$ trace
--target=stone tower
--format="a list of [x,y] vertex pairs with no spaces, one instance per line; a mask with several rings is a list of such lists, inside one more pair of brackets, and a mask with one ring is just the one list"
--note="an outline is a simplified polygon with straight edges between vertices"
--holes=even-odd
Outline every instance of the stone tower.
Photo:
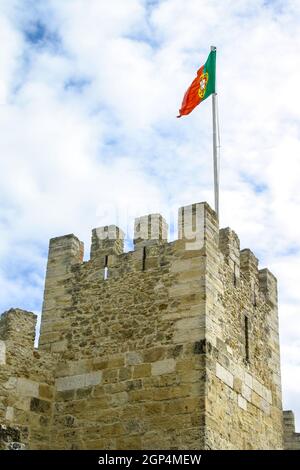
[[123,231],[114,225],[93,229],[90,260],[83,263],[83,244],[72,234],[50,240],[39,348],[33,349],[34,315],[13,309],[0,318],[0,448],[24,447],[38,449],[280,449],[284,447],[281,392],[276,279],[268,269],[258,269],[258,260],[249,249],[241,250],[238,236],[229,228],[219,230],[215,212],[204,202],[179,209],[178,240],[167,243],[167,225],[161,215],[153,214],[135,219],[134,251],[123,253]]

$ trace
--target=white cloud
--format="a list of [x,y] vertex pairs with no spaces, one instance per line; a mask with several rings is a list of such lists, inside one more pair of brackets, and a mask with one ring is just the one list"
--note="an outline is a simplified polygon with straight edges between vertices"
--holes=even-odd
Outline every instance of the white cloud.
[[285,406],[300,410],[294,376],[299,375],[300,299],[298,283],[300,224],[297,218],[300,209],[299,182],[300,176],[299,102],[300,38],[298,32],[300,9],[296,1],[262,1],[166,0],[159,2],[136,0],[115,0],[100,2],[96,0],[37,1],[5,0],[0,6],[0,40],[5,46],[0,55],[0,146],[1,162],[0,185],[1,210],[0,281],[2,310],[12,305],[38,310],[40,306],[48,237],[73,232],[85,241],[88,249],[91,227],[121,219],[120,226],[127,224],[124,214],[139,215],[153,211],[168,214],[170,208],[205,199],[213,204],[211,148],[211,120],[209,99],[187,118],[175,119],[184,91],[207,56],[210,44],[218,46],[217,66],[221,133],[221,226],[231,226],[240,235],[242,247],[249,246],[279,279],[283,378]]

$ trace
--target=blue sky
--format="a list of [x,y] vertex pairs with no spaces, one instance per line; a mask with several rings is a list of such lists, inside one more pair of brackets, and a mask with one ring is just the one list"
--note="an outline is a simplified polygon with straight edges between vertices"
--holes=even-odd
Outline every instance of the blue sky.
[[84,240],[88,257],[91,228],[109,223],[118,223],[131,237],[134,217],[152,212],[161,212],[176,227],[177,207],[205,199],[213,206],[210,99],[186,118],[176,119],[183,93],[206,58],[211,44],[217,46],[218,87],[221,136],[221,226],[230,226],[239,234],[242,248],[250,247],[259,258],[261,267],[268,266],[279,280],[281,341],[284,406],[296,410],[300,429],[300,292],[298,288],[300,255],[300,192],[299,78],[300,70],[299,3],[294,1],[232,0],[166,0],[162,1],[116,0],[106,2],[79,0],[2,0],[0,4],[0,36],[2,47],[0,58],[0,124],[1,128],[0,221],[0,312],[14,305],[40,313],[49,237],[72,232]]

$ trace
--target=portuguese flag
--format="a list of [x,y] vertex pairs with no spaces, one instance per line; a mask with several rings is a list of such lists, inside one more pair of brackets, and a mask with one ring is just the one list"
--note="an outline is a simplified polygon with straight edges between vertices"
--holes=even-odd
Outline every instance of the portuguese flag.
[[216,50],[212,50],[209,55],[204,65],[198,70],[197,75],[190,86],[185,93],[179,113],[178,117],[189,114],[199,103],[203,101],[209,96],[213,93],[215,93],[216,60]]

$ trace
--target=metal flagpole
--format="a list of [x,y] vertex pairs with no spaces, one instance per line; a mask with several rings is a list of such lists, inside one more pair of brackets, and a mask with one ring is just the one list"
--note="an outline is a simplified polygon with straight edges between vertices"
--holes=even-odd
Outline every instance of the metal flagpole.
[[[215,207],[215,211],[219,220],[219,179],[218,156],[217,133],[217,111],[216,107],[217,105],[216,100],[217,94],[216,92],[212,94],[212,110],[213,132],[213,156],[214,178],[214,187]],[[216,51],[216,47],[211,45],[211,51]]]

